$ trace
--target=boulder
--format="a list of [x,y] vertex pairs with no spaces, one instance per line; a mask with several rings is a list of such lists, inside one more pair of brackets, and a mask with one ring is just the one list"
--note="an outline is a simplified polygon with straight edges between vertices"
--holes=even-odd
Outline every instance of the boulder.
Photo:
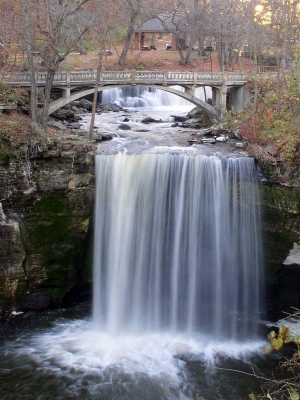
[[64,109],[60,109],[52,113],[52,117],[59,120],[69,120],[73,118],[74,118],[75,114],[73,111]]
[[107,112],[110,111],[116,112],[123,111],[123,108],[120,106],[116,104],[112,103],[107,103],[109,104],[100,105],[98,108],[98,109],[100,112],[103,111]]
[[116,138],[116,135],[110,134],[102,134],[102,141],[107,141],[112,140],[115,136]]
[[175,122],[184,122],[188,120],[189,119],[188,117],[180,116],[173,116],[172,114],[172,118],[173,117]]
[[49,120],[48,125],[49,126],[62,130],[68,129],[65,127],[67,126],[62,123],[63,122],[53,120]]
[[183,122],[182,126],[186,127],[195,128],[208,127],[213,125],[217,123],[218,122],[216,117],[210,115],[204,111],[197,107],[193,109],[187,114],[188,120],[184,122]]
[[80,129],[82,125],[76,122],[72,122],[74,123],[71,123],[67,125],[67,128],[72,129]]
[[83,118],[82,117],[78,115],[74,115],[73,120],[74,122],[79,121],[81,121]]
[[145,124],[154,123],[159,123],[163,122],[160,118],[160,120],[155,119],[151,117],[147,117],[145,118],[140,122]]
[[131,130],[131,127],[128,125],[124,123],[121,124],[117,127],[122,130]]
[[92,109],[93,103],[90,101],[85,99],[81,99],[79,102],[79,106],[87,111],[92,111]]

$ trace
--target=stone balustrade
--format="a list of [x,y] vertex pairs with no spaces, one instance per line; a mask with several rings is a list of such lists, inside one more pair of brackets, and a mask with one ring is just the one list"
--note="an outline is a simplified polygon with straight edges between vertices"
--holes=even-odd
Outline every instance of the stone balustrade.
[[[234,84],[238,85],[242,85],[247,82],[251,74],[234,72],[192,72],[186,71],[182,72],[176,71],[145,71],[129,70],[127,71],[102,71],[100,77],[100,82],[102,85],[123,84],[137,84],[146,83],[144,84],[168,85],[172,84],[177,85],[183,84],[187,85],[224,84],[229,81]],[[54,77],[53,86],[72,86],[77,85],[82,86],[95,84],[97,71],[96,70],[90,71],[57,71]],[[0,74],[0,79],[13,86],[18,86],[25,87],[30,86],[30,75],[27,71],[26,73],[5,73]],[[41,86],[45,85],[47,74],[40,71],[36,73],[37,84]]]

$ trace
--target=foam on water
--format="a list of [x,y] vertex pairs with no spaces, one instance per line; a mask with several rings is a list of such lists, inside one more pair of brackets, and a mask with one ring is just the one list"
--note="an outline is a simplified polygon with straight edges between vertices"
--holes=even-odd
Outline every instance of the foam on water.
[[[58,379],[63,378],[76,381],[79,386],[85,384],[90,395],[97,392],[98,398],[114,398],[111,393],[123,393],[121,398],[139,398],[134,395],[136,389],[141,394],[141,380],[144,384],[145,389],[151,387],[154,399],[192,399],[190,378],[186,369],[186,362],[198,360],[207,365],[217,365],[220,358],[232,358],[246,361],[255,354],[261,352],[264,343],[260,341],[251,341],[243,343],[215,341],[203,335],[173,335],[161,332],[141,335],[121,335],[111,336],[94,328],[93,322],[89,320],[76,320],[74,321],[60,321],[54,328],[49,331],[29,337],[24,337],[6,347],[5,352],[7,356],[14,356],[17,361],[19,357],[27,358],[29,364],[33,363],[36,369],[45,375],[54,373]],[[108,384],[112,386],[107,397]],[[86,384],[85,379],[89,379],[90,385]]]

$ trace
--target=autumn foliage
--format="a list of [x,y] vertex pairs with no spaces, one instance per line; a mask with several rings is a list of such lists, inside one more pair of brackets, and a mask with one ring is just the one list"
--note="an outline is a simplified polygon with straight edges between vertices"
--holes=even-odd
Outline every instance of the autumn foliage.
[[258,104],[258,109],[254,114],[251,107],[238,116],[240,136],[250,143],[255,143],[267,147],[272,147],[272,154],[278,158],[283,162],[296,165],[300,165],[300,119],[299,114],[300,108],[300,98],[293,94],[289,93],[290,86],[286,82],[286,85],[281,85],[279,89],[277,80],[265,80],[260,82]]

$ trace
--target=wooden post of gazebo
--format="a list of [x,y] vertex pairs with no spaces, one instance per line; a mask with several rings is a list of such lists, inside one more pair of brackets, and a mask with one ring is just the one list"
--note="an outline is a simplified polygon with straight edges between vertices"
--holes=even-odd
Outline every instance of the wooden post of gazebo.
[[171,51],[178,51],[178,48],[176,39],[174,35],[175,34],[172,34]]
[[133,48],[133,50],[139,50],[140,48],[140,34],[136,32],[134,35]]

